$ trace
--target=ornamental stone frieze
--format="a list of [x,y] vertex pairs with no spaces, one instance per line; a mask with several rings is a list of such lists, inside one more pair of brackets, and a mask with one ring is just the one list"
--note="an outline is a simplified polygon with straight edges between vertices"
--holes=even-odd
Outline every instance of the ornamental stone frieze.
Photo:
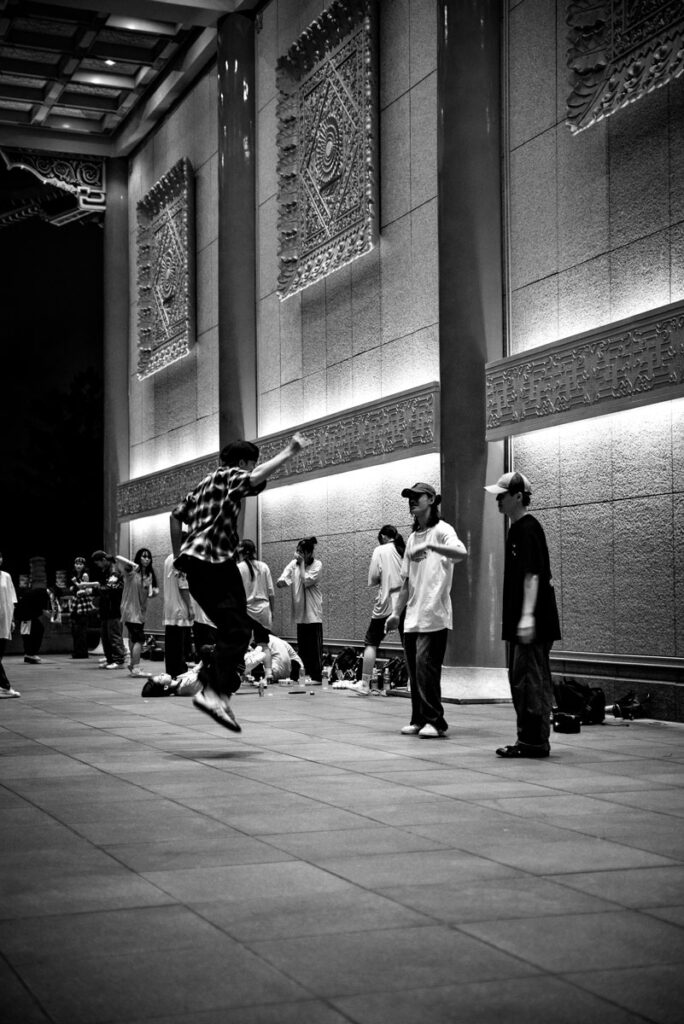
[[491,441],[556,425],[677,398],[684,396],[684,301],[659,308],[631,318],[489,363],[486,367],[487,439]]
[[[104,213],[106,206],[105,165],[102,158],[90,156],[56,153],[48,153],[26,149],[3,146],[0,153],[9,170],[17,168],[30,172],[44,184],[73,195],[75,205],[69,210],[53,216],[44,211],[54,192],[46,192],[44,196],[16,211],[19,220],[35,216],[60,224]],[[4,223],[12,223],[12,211],[9,211]]]
[[194,177],[190,160],[182,159],[156,183],[137,205],[137,279],[138,301],[138,378],[142,380],[186,356],[195,342],[196,323],[195,300],[195,260]]
[[[439,451],[439,384],[432,383],[257,439],[261,460],[265,461],[283,449],[297,428],[313,443],[270,477],[269,486],[281,486],[374,465],[380,466],[388,462]],[[171,510],[199,481],[219,465],[219,452],[206,457],[121,484],[117,491],[117,515],[120,520],[132,519]]]
[[377,204],[378,153],[377,136],[377,75],[376,0],[336,0],[307,28],[277,64],[278,106],[278,213],[279,263],[278,294],[281,300],[309,286],[372,249],[378,235]]
[[684,70],[684,3],[680,0],[568,0],[566,21],[569,27],[569,47],[567,64],[571,71],[572,91],[568,97],[566,122],[573,133],[577,133],[682,74]]

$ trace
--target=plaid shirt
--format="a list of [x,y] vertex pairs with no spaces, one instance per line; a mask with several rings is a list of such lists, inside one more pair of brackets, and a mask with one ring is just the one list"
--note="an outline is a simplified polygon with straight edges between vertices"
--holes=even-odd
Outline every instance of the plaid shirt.
[[201,482],[172,512],[175,518],[188,526],[188,533],[175,564],[182,569],[184,558],[188,556],[215,563],[231,560],[239,542],[237,525],[242,499],[259,493],[265,488],[265,482],[253,488],[249,473],[236,467],[222,466],[205,477]]

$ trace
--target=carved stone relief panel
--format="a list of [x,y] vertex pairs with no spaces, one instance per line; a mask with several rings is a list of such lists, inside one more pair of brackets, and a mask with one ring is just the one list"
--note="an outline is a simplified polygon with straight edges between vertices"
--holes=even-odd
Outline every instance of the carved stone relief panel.
[[73,196],[73,206],[52,212],[50,208],[50,190],[45,190],[45,196],[36,197],[34,201],[2,216],[3,226],[8,224],[36,216],[58,226],[78,220],[104,214],[106,206],[105,165],[102,157],[59,153],[49,153],[25,149],[3,146],[0,153],[8,169],[19,168],[30,172],[44,184]]
[[487,410],[487,440],[496,440],[512,435],[684,396],[684,303],[680,302],[610,325],[486,364]]
[[375,0],[335,0],[323,14],[308,27],[277,65],[278,103],[278,173],[279,297],[283,300],[369,251],[377,240],[377,56]]
[[[432,383],[305,424],[299,428],[313,443],[270,477],[269,486],[284,485],[373,465],[381,466],[387,462],[439,451],[439,384]],[[216,454],[121,484],[117,492],[117,512],[119,519],[130,519],[169,510],[208,473],[218,465],[220,456]],[[297,428],[257,439],[262,463],[281,450]]]
[[569,0],[567,7],[567,22],[570,28],[568,60],[573,88],[568,99],[566,122],[574,134],[677,77],[684,71],[684,5],[681,0]]
[[137,205],[137,278],[138,300],[138,379],[146,378],[188,354],[195,340],[196,322],[195,306],[194,177],[190,160],[182,159],[156,183]]

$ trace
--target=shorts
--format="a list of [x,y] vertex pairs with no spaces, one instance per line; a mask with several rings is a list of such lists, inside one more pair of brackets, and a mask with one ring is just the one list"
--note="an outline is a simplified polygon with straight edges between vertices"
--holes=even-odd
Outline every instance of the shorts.
[[124,622],[131,642],[143,644],[145,639],[144,627],[144,623],[136,623]]
[[[370,623],[364,640],[365,646],[370,646],[377,647],[381,646],[385,638],[385,626],[389,616],[378,618],[371,618]],[[400,617],[398,631],[403,643],[403,638],[405,614],[405,608]]]

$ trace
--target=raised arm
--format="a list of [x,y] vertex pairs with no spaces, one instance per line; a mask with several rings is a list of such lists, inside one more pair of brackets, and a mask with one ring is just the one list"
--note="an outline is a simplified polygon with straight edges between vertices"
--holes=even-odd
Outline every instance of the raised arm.
[[301,433],[297,432],[293,436],[287,446],[280,452],[265,462],[255,467],[250,474],[251,483],[255,486],[257,486],[264,482],[284,464],[304,448],[311,444]]

